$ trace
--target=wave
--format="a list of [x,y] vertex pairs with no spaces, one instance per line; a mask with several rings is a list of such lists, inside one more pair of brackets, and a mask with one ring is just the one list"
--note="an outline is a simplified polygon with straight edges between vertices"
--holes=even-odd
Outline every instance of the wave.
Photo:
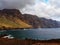
[[9,34],[9,35],[2,37],[4,38],[13,39],[14,37],[13,36]]

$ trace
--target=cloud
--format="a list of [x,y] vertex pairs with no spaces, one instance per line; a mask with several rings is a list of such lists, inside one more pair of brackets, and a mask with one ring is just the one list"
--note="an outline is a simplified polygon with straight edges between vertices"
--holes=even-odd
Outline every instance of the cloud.
[[26,13],[36,15],[40,17],[51,18],[49,19],[59,20],[60,22],[60,0],[0,0],[0,9],[5,9],[3,8],[12,9],[20,9],[22,13]]
[[19,9],[22,8],[27,5],[31,5],[34,1],[35,0],[0,0],[0,9],[8,8],[9,9],[15,8]]
[[40,17],[44,17],[49,18],[49,14],[48,16],[49,12],[52,12],[53,7],[51,7],[51,6],[46,4],[42,2],[41,2],[39,3],[38,3],[33,6],[28,6],[23,9],[22,8],[22,12],[30,14],[32,14],[36,15]]
[[35,0],[38,1],[34,4],[36,5],[31,6],[27,6],[24,8],[22,10],[23,13],[27,13],[36,15],[40,17],[50,18],[51,19],[60,21],[60,0],[47,0],[48,2],[47,3],[45,2],[46,0],[37,0],[39,1]]
[[55,7],[60,8],[60,0],[49,0],[51,5],[54,5]]

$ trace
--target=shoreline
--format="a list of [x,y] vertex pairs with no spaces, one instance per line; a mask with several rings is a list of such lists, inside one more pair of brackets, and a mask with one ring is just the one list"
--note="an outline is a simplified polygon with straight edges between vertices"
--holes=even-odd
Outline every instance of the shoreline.
[[14,39],[2,38],[0,38],[0,45],[60,45],[60,39],[56,39],[46,40],[38,40],[26,39],[26,40]]

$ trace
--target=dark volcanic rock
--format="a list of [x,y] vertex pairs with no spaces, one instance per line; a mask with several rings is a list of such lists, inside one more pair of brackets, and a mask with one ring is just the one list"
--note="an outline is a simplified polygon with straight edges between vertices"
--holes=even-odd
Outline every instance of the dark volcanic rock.
[[0,13],[7,14],[8,15],[17,16],[22,15],[20,11],[16,9],[4,9],[0,11]]

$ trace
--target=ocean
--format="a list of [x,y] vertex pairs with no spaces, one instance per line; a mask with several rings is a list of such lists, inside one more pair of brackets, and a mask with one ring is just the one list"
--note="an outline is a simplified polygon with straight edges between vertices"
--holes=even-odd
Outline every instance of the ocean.
[[11,35],[15,38],[20,39],[32,39],[39,40],[43,40],[56,39],[60,39],[60,28],[40,28],[38,29],[19,29],[13,30],[9,30],[5,31],[7,30],[3,31],[0,31],[0,35],[3,34]]

